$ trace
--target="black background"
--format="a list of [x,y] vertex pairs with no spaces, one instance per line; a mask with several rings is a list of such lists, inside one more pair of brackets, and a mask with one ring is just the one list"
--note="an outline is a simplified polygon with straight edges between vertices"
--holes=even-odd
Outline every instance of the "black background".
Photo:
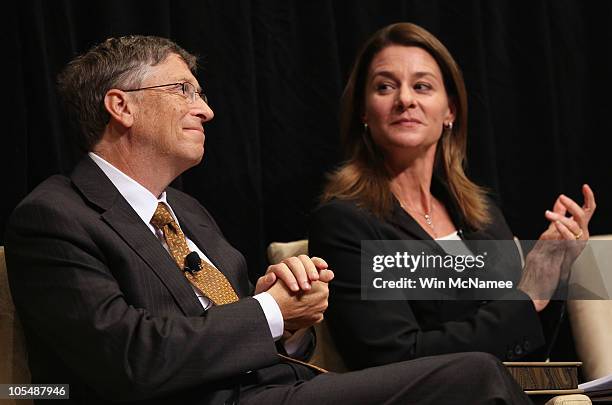
[[198,198],[212,213],[231,242],[247,256],[253,278],[266,269],[265,248],[270,241],[305,238],[309,212],[316,203],[326,174],[341,161],[337,120],[339,98],[358,48],[377,28],[404,20],[425,26],[447,46],[463,70],[469,94],[469,176],[494,191],[514,233],[522,239],[536,239],[547,225],[543,215],[561,191],[582,202],[580,186],[587,181],[595,190],[599,209],[592,221],[591,234],[612,233],[612,219],[607,211],[611,201],[609,152],[612,82],[612,2],[569,0],[529,1],[435,1],[225,0],[189,1],[11,1],[4,6],[5,79],[2,87],[5,111],[0,163],[4,179],[0,226],[3,230],[11,210],[33,188],[52,173],[68,173],[79,157],[70,139],[71,128],[62,115],[54,87],[56,74],[70,59],[108,37],[129,34],[148,34],[168,37],[202,58],[198,77],[217,116],[207,127],[205,162],[180,177],[181,188]]

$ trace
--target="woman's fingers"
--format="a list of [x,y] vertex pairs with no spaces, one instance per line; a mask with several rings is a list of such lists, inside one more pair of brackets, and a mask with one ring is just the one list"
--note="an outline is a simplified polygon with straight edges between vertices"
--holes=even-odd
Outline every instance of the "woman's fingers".
[[587,217],[582,207],[580,206],[570,198],[562,194],[560,198],[561,203],[566,207],[573,220],[577,222],[581,229],[585,229],[588,225],[588,221],[590,220],[590,217]]
[[588,184],[584,184],[582,187],[582,191],[584,199],[583,209],[588,215],[592,216],[594,211],[595,211],[596,205],[594,193]]
[[[559,231],[559,225],[563,225],[563,229],[568,230],[562,234],[564,239],[576,239],[580,237],[584,232],[581,226],[572,218],[566,217],[557,213],[550,211],[546,211],[545,217],[553,223],[554,223],[556,229]],[[567,232],[572,236],[569,238],[565,237],[568,236]]]
[[588,226],[596,206],[594,194],[589,185],[585,184],[582,187],[582,191],[584,202],[582,206],[580,206],[570,198],[562,194],[558,197],[554,204],[552,211],[547,210],[544,215],[551,223],[546,231],[540,237],[540,239],[547,240],[554,239],[577,240],[588,240],[589,236],[589,231]]
[[575,234],[571,231],[569,230],[567,226],[560,221],[556,221],[555,220],[554,225],[558,232],[562,235],[563,239],[568,240],[576,240],[577,238],[576,239],[577,234]]
[[561,215],[565,216],[567,211],[567,210],[565,206],[561,201],[561,196],[559,196],[556,200],[554,204],[553,209],[552,211]]

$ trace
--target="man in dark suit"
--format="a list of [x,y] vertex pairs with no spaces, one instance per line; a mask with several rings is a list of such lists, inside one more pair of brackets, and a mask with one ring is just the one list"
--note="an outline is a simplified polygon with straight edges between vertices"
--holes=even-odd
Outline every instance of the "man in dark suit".
[[270,267],[254,288],[249,284],[244,257],[227,243],[211,216],[196,200],[167,186],[184,171],[200,162],[204,151],[204,124],[214,116],[194,76],[196,58],[167,39],[152,37],[133,36],[109,39],[71,62],[59,77],[60,91],[83,131],[82,145],[88,152],[69,178],[55,175],[41,184],[16,208],[6,233],[6,252],[11,291],[26,334],[33,383],[70,383],[71,402],[91,404],[121,401],[156,403],[298,403],[436,403],[525,403],[529,402],[505,370],[491,355],[472,353],[433,357],[345,374],[321,373],[279,354],[279,350],[298,357],[308,351],[310,340],[309,327],[322,319],[327,303],[328,283],[334,277],[323,260],[301,256]]

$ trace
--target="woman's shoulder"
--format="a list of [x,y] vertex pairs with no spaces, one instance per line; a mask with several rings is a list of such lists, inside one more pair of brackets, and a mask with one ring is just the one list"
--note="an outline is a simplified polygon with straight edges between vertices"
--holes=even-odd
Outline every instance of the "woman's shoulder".
[[347,199],[334,198],[318,205],[312,212],[312,218],[323,218],[334,221],[349,218],[358,218],[361,220],[369,219],[374,217],[370,210],[366,208],[356,200],[352,199]]
[[358,201],[354,200],[334,198],[321,204],[313,210],[310,219],[310,235],[316,235],[322,232],[329,236],[333,234],[348,236],[364,236],[373,237],[377,235],[382,223],[371,211],[361,205]]
[[513,235],[512,231],[507,223],[502,210],[493,195],[486,195],[487,208],[489,213],[490,221],[486,227],[485,231],[498,239],[511,239]]

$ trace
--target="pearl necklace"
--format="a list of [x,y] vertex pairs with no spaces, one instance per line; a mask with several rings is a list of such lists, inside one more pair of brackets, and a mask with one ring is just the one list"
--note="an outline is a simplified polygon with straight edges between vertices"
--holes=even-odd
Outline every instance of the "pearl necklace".
[[424,217],[427,224],[433,229],[434,227],[431,216],[427,214],[423,214]]

